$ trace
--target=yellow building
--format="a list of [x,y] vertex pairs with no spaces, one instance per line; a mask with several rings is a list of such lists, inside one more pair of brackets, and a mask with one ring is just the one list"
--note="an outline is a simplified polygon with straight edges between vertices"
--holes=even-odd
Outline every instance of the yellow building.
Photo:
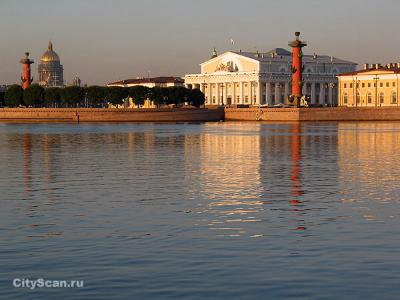
[[385,67],[378,64],[369,65],[365,64],[363,70],[338,75],[339,93],[339,106],[362,107],[398,106],[400,62],[396,64],[387,64]]

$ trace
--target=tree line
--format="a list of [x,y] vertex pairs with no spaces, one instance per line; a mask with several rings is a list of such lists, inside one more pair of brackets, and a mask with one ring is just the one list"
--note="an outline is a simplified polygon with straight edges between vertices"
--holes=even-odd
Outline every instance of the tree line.
[[33,84],[24,90],[20,85],[15,84],[8,87],[4,94],[0,96],[0,103],[5,106],[10,107],[47,107],[54,108],[89,107],[96,108],[109,106],[109,104],[116,105],[123,105],[130,97],[136,105],[143,105],[146,99],[152,100],[157,107],[164,105],[174,105],[178,106],[186,103],[193,106],[199,107],[204,104],[205,99],[203,93],[198,89],[188,89],[184,87],[157,87],[149,88],[144,86],[124,87],[108,87],[98,86],[80,87],[76,86],[43,88],[37,84]]

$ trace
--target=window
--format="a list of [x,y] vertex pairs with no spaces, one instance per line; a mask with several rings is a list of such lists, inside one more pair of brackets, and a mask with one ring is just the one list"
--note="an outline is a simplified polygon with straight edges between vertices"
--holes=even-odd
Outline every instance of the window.
[[347,84],[345,83],[344,82],[343,88],[347,88]]
[[365,83],[362,83],[362,88],[364,88],[365,87]]
[[349,103],[348,102],[348,97],[347,93],[344,93],[343,98],[344,105],[345,104]]
[[356,88],[359,88],[359,83],[357,83],[356,86]]
[[397,93],[395,92],[392,93],[391,102],[392,104],[396,104],[397,102]]
[[368,87],[370,88],[371,87],[371,83],[368,83]]
[[377,86],[375,82],[373,85],[375,88]]
[[386,82],[386,87],[389,87],[390,86],[389,82]]
[[372,103],[372,97],[371,93],[368,93],[367,96],[367,103],[370,104]]
[[248,98],[250,97],[246,96],[245,97],[245,103],[248,103]]
[[396,86],[396,82],[392,82],[392,87],[395,87]]
[[380,86],[381,87],[383,87],[383,83],[381,81]]
[[350,84],[350,88],[353,88],[353,84],[351,82]]
[[384,103],[384,98],[385,100],[384,93],[380,93],[379,95],[379,99],[381,104]]

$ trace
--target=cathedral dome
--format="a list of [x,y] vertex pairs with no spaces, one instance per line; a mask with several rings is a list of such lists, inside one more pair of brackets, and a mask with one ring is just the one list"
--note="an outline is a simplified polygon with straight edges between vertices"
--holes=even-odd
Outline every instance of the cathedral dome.
[[59,62],[60,60],[60,59],[57,53],[53,51],[53,46],[51,42],[51,40],[49,43],[48,50],[43,54],[41,58],[41,62],[45,63],[48,62]]

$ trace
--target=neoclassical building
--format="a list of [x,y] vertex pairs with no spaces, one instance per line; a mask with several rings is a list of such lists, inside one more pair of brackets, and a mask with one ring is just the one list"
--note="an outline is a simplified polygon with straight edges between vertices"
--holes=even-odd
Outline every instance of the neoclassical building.
[[381,66],[380,64],[364,64],[364,69],[352,72],[342,74],[338,76],[339,82],[339,106],[364,107],[378,107],[382,106],[397,107],[399,104],[398,98],[400,85],[399,83],[400,67],[400,63],[390,63],[385,66]]
[[[287,104],[291,89],[291,63],[292,59],[291,52],[281,48],[277,48],[265,53],[253,52],[231,51],[218,55],[215,48],[211,59],[201,64],[201,74],[189,74],[185,76],[185,86],[191,88],[199,88],[205,95],[207,105],[234,105],[238,104],[257,105],[266,105]],[[313,54],[315,55],[303,55],[303,62],[304,69],[303,78],[303,94],[311,96],[311,104],[332,105],[337,105],[337,74],[355,71],[357,64],[331,56]]]
[[60,63],[60,59],[57,53],[53,50],[53,46],[51,40],[48,45],[48,49],[42,56],[38,67],[39,79],[39,85],[46,87],[59,87],[64,86],[63,71],[63,67]]

